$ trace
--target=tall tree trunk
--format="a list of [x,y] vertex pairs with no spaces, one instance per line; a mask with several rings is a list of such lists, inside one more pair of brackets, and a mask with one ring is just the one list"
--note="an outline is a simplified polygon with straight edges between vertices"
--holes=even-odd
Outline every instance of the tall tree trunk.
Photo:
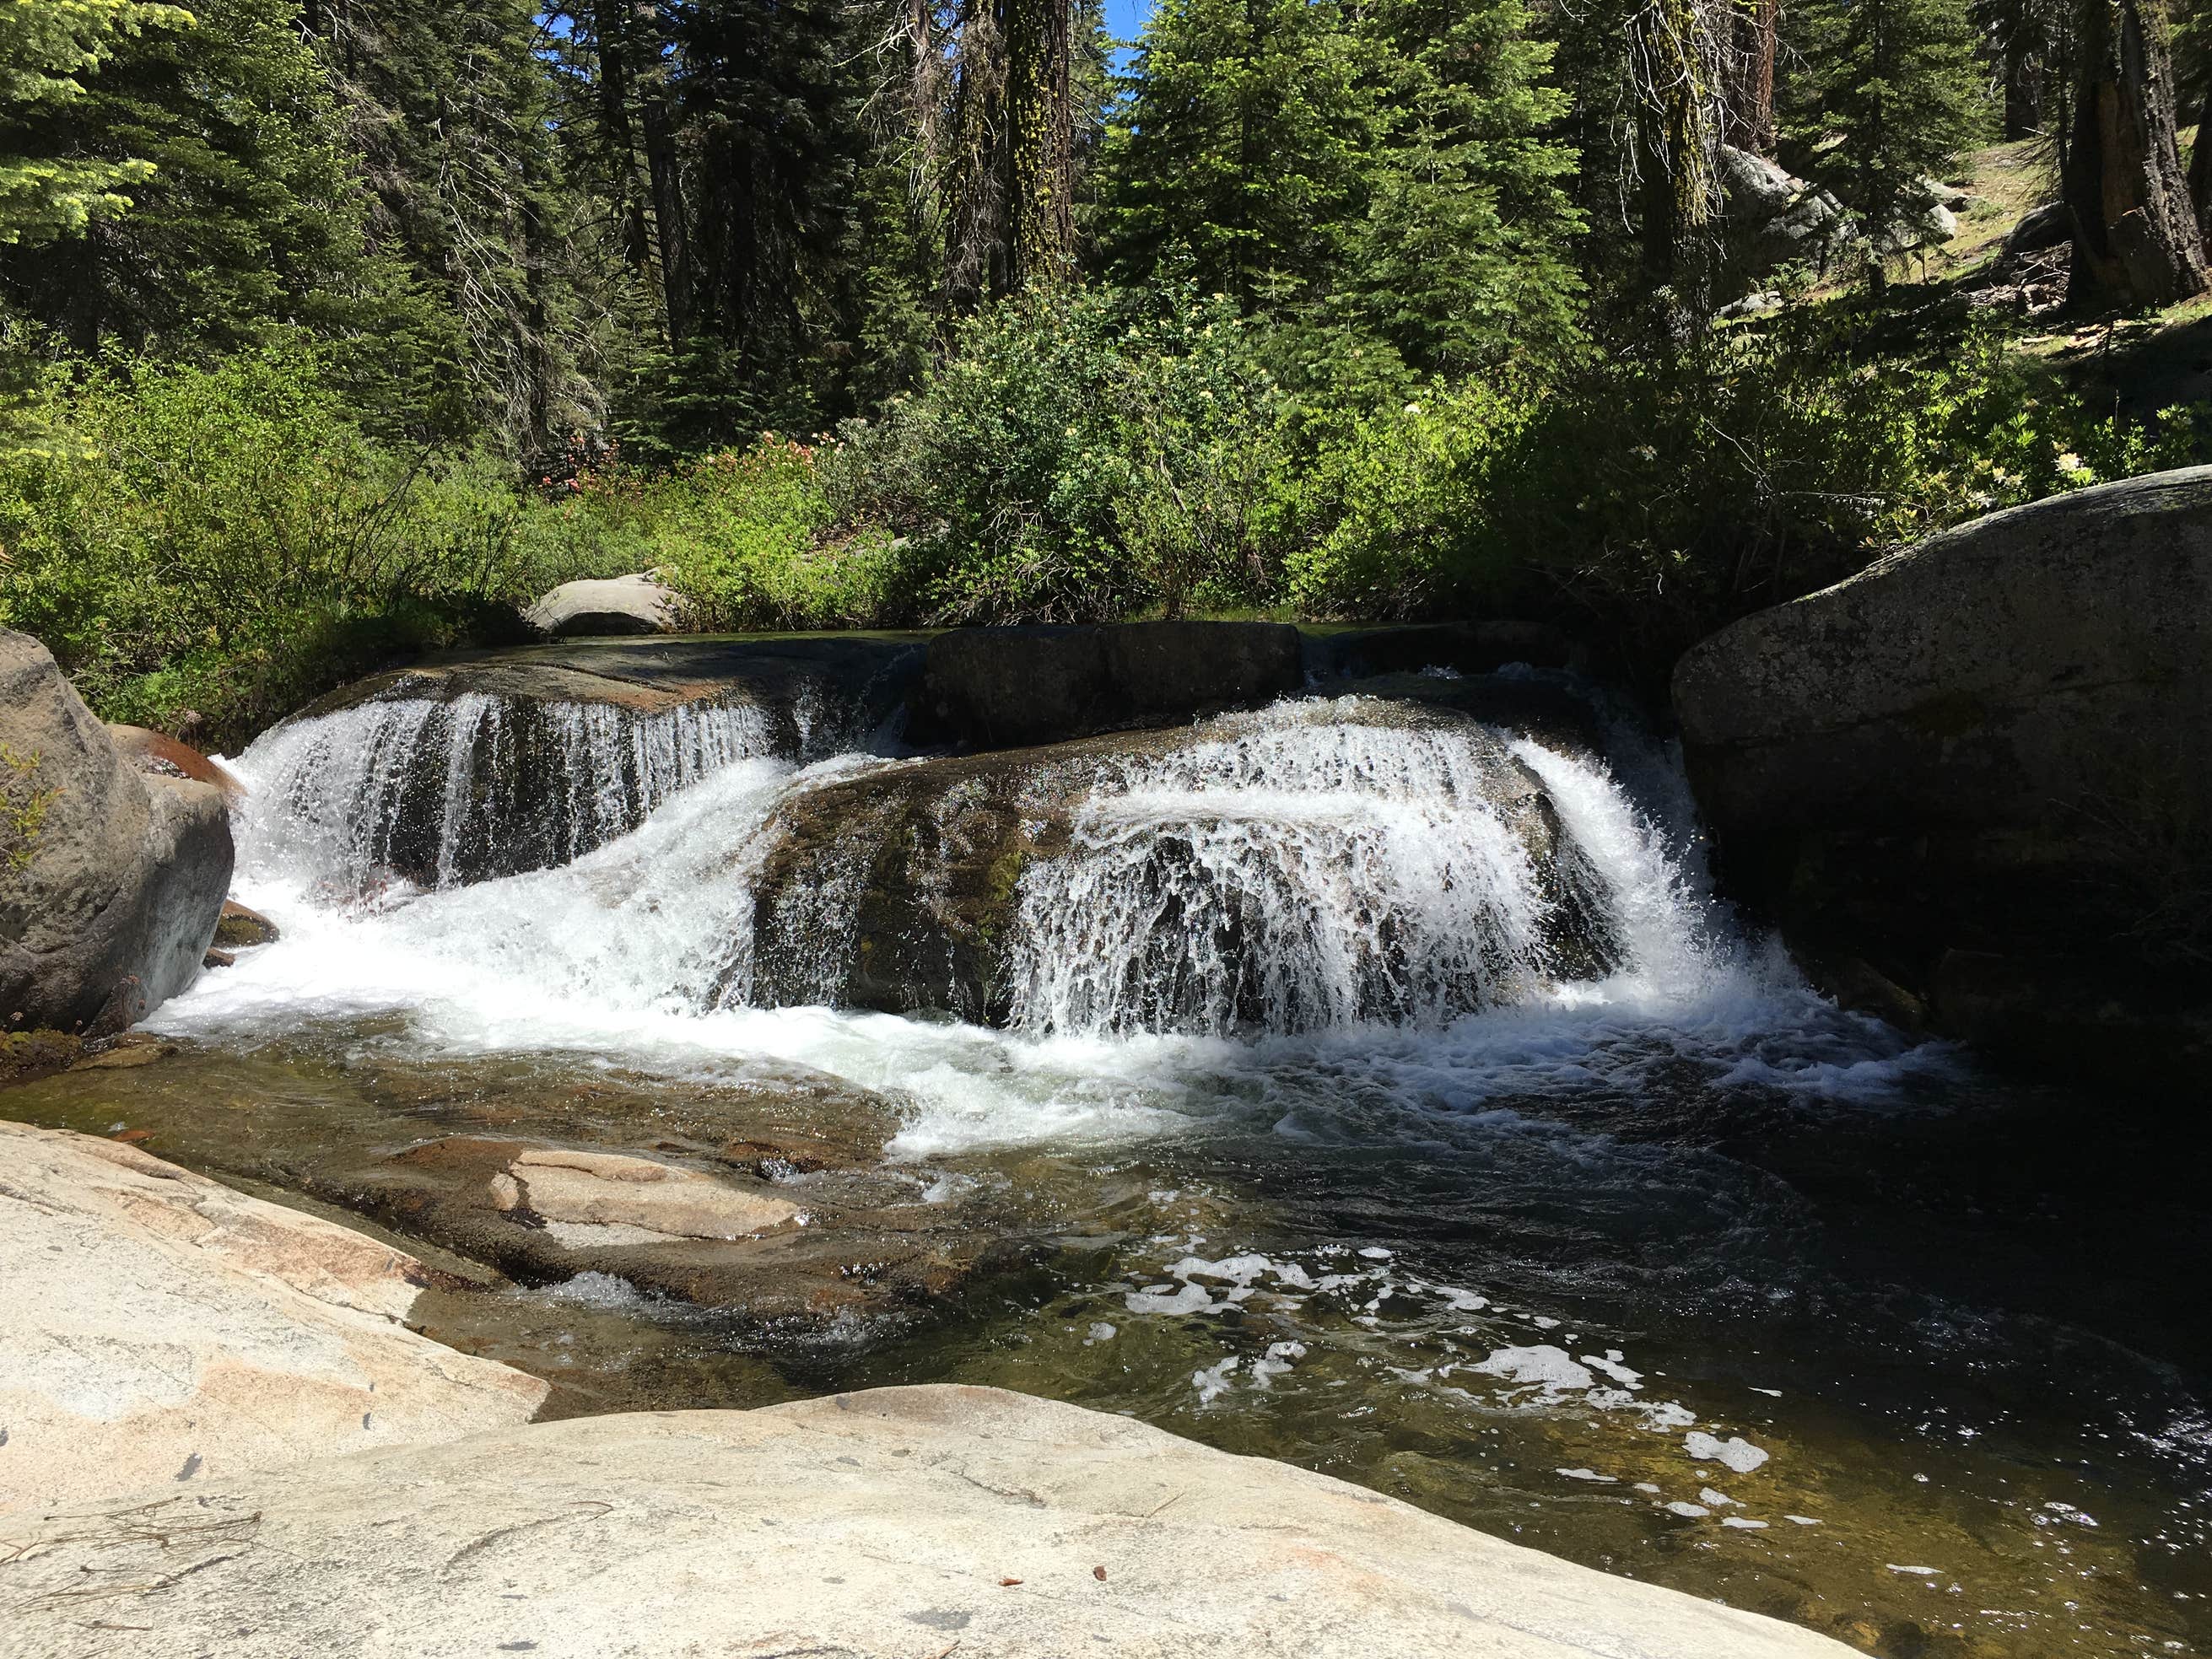
[[2181,167],[2176,140],[2175,101],[2162,0],[2083,0],[2072,135],[2063,172],[2064,194],[2076,222],[2069,296],[2072,304],[2161,305],[2204,291],[2209,283],[2204,244]]
[[2003,105],[2002,131],[2006,141],[2015,141],[2032,137],[2039,129],[2041,116],[2039,68],[2027,38],[2024,21],[2016,17],[2006,20],[2002,74]]
[[2200,230],[2205,235],[2208,257],[2212,257],[2212,90],[2208,90],[2200,107],[2187,180],[2191,203]]
[[1073,125],[1069,0],[1006,0],[1008,186],[1007,266],[1011,288],[1066,276],[1074,252]]
[[596,0],[591,15],[599,61],[598,94],[602,142],[605,149],[610,183],[617,198],[617,206],[623,228],[623,254],[634,270],[642,276],[649,271],[651,257],[644,193],[637,179],[635,139],[631,123],[628,33],[623,21],[630,0]]
[[694,283],[689,239],[690,221],[684,197],[673,131],[668,115],[665,90],[657,76],[644,87],[641,109],[653,204],[653,216],[670,338],[677,345],[690,338],[696,319]]
[[1726,142],[1734,148],[1771,157],[1776,145],[1774,82],[1777,58],[1779,0],[1735,0],[1730,15],[1729,85],[1728,88]]
[[1713,32],[1698,0],[1650,0],[1632,24],[1632,72],[1638,100],[1643,206],[1642,235],[1646,268],[1656,279],[1673,285],[1684,305],[1702,317],[1708,258],[1704,240],[1716,210],[1716,123],[1711,73]]

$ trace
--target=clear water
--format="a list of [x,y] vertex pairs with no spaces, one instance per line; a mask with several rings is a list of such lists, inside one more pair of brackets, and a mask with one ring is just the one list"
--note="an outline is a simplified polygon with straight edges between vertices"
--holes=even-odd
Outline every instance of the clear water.
[[[933,1318],[794,1335],[640,1296],[617,1279],[452,1299],[433,1322],[447,1338],[556,1377],[560,1410],[758,1402],[797,1392],[936,1378],[999,1382],[1138,1415],[1218,1445],[1305,1462],[1559,1553],[1807,1623],[1873,1652],[1995,1656],[2202,1651],[2212,1640],[2212,1335],[2203,1283],[2212,1208],[2188,1172],[2203,1132],[2148,1111],[1990,1081],[1955,1053],[1834,1009],[1712,904],[1664,757],[1629,748],[1607,765],[1508,734],[1408,732],[1346,705],[1225,720],[1168,760],[1101,769],[1078,813],[1071,850],[1022,878],[1015,1030],[744,1003],[754,878],[788,793],[895,761],[737,757],[670,794],[640,827],[556,870],[337,904],[280,790],[257,789],[240,893],[286,931],[160,1012],[182,1053],[141,1071],[74,1074],[11,1097],[11,1109],[85,1127],[150,1127],[153,1149],[222,1166],[228,1140],[440,1133],[497,1104],[509,1124],[617,1076],[628,1105],[823,1074],[881,1098],[887,1164],[914,1205],[955,1204],[1025,1248],[1027,1267],[973,1281]],[[1601,970],[1574,978],[1547,939],[1565,907],[1606,942]],[[1534,780],[1550,803],[1553,835],[1535,853],[1512,804]]]

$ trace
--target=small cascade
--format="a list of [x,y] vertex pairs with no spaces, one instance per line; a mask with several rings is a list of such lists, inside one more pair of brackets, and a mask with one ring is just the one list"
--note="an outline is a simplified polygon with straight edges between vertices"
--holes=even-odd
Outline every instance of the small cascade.
[[516,699],[472,691],[447,701],[398,696],[283,725],[257,740],[237,763],[252,789],[239,831],[241,867],[258,875],[290,877],[350,899],[399,882],[440,890],[568,862],[636,828],[668,797],[734,762],[772,752],[771,726],[754,706],[691,702],[652,712],[585,702]]
[[1479,1008],[1530,1001],[1559,981],[1601,979],[1625,966],[1638,937],[1624,926],[1634,902],[1592,858],[1555,798],[1554,776],[1608,789],[1595,769],[1469,724],[1409,725],[1392,706],[1351,698],[1337,703],[1304,702],[1212,723],[1204,741],[1121,767],[1098,781],[1075,812],[1066,852],[1031,864],[1022,878],[1012,971],[1013,1023],[1033,1033],[1298,1033],[1376,1024],[1432,1026]]

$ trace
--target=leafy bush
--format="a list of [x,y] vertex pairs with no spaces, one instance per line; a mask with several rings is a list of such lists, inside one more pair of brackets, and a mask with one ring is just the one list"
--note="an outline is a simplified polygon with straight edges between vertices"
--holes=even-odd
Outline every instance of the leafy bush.
[[562,575],[538,565],[520,531],[526,506],[498,465],[470,452],[401,451],[372,442],[348,421],[309,356],[281,350],[234,358],[216,367],[53,368],[37,392],[38,441],[0,454],[0,620],[42,639],[103,716],[193,731],[204,742],[234,743],[306,698],[391,657],[460,641],[514,635],[514,607]]
[[2097,482],[2185,464],[2203,450],[2203,433],[2184,411],[2167,411],[2154,429],[2094,410],[1990,328],[1975,328],[1928,362],[1880,355],[1860,339],[1850,312],[1808,309],[1678,346],[1581,363],[1547,386],[1508,379],[1441,392],[1431,400],[1358,422],[1324,445],[1310,476],[1285,504],[1291,599],[1309,615],[1370,616],[1564,606],[1610,630],[1654,666],[1732,616],[1827,585],[1890,548],[1984,513]]
[[1255,505],[1277,459],[1280,402],[1231,306],[1175,288],[1153,299],[1108,290],[1054,287],[999,304],[964,325],[951,357],[916,394],[895,401],[882,420],[848,422],[822,465],[835,520],[848,532],[899,538],[916,619],[935,623],[1108,618],[1157,605],[1176,612],[1190,602],[1231,603],[1265,593],[1273,573],[1255,539]]

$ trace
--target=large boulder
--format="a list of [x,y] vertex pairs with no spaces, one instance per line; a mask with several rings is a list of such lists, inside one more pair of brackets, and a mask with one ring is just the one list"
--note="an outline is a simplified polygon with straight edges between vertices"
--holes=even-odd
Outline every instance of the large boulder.
[[848,1659],[1036,1659],[1092,1652],[1127,1659],[1842,1659],[1850,1650],[1808,1630],[1551,1558],[1319,1474],[1213,1450],[1121,1417],[989,1389],[942,1385],[870,1390],[750,1411],[623,1414],[540,1425],[445,1445],[368,1453],[179,1493],[148,1491],[130,1516],[18,1528],[0,1562],[0,1655],[76,1652],[91,1589],[100,1592],[99,1651],[112,1659],[220,1652],[230,1659],[351,1659],[366,1650],[433,1658],[514,1650],[555,1659],[720,1654],[839,1655]]
[[204,781],[143,773],[123,754],[36,640],[0,629],[0,1030],[50,1030],[97,1036],[125,1028],[193,981],[211,939],[233,870],[232,839],[222,793]]
[[[1069,1018],[1019,1005],[1046,929],[1068,935],[1050,954],[1100,975],[1077,1023],[1196,1031],[1320,1029],[1356,1018],[1393,1022],[1462,1012],[1533,981],[1599,975],[1619,964],[1619,947],[1586,859],[1567,835],[1543,782],[1477,715],[1417,702],[1349,696],[1221,716],[1194,726],[894,764],[791,793],[771,816],[756,894],[746,1000],[757,1006],[820,1004],[999,1023]],[[1480,822],[1495,821],[1528,872],[1535,933],[1526,939],[1483,939],[1490,890],[1511,879],[1483,843],[1458,841]],[[1435,925],[1453,902],[1465,903],[1466,934]],[[1431,843],[1407,863],[1406,837]],[[1331,874],[1358,866],[1363,878],[1348,884]]]
[[202,1483],[307,1457],[510,1426],[529,1419],[547,1387],[505,1366],[456,1354],[409,1331],[403,1322],[433,1274],[412,1256],[332,1223],[252,1198],[117,1142],[0,1122],[0,1514],[75,1509],[118,1492],[157,1485],[191,1497]]
[[1778,162],[1753,153],[1723,144],[1717,149],[1717,168],[1724,195],[1724,224],[1730,255],[1743,274],[1758,276],[1796,262],[1823,265],[1845,248],[1857,234],[1856,222],[1833,194],[1790,173]]
[[[1816,952],[1850,950],[1917,992],[1952,983],[2026,987],[2040,975],[2057,1009],[2080,1001],[2056,961],[2148,964],[2170,958],[2181,979],[2199,978],[2212,930],[2212,467],[2116,483],[1998,514],[1927,539],[1825,591],[1741,620],[1691,650],[1676,668],[1674,688],[1691,773],[1733,886],[1775,914]],[[2017,972],[1937,973],[1951,950],[2017,959]],[[1961,1000],[1954,1027],[1996,1027],[1985,991]],[[2045,1033],[2061,1048],[2079,1024],[2060,1018]]]
[[1155,622],[1097,627],[1013,627],[956,629],[932,641],[910,732],[921,741],[952,743],[972,749],[1006,748],[1054,742],[1105,732],[1187,723],[1201,715],[1261,704],[1298,690],[1304,680],[1299,635],[1288,625],[1255,623]]
[[537,632],[552,639],[673,633],[679,629],[682,610],[680,597],[645,573],[610,579],[580,580],[562,584],[544,595],[524,614],[526,623]]

